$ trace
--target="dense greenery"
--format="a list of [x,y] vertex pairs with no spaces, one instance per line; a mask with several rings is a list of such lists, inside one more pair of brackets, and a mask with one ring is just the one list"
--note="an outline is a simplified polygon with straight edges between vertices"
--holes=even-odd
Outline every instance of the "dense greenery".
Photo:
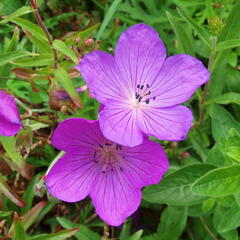
[[75,89],[85,85],[77,70],[72,69],[85,54],[97,48],[112,53],[119,35],[130,26],[143,21],[158,31],[168,50],[168,55],[187,53],[200,59],[211,72],[211,81],[204,87],[200,88],[186,104],[193,111],[195,120],[186,140],[181,142],[160,142],[166,151],[171,165],[170,170],[159,184],[146,187],[143,192],[143,200],[141,206],[135,214],[125,222],[122,227],[109,229],[113,239],[128,240],[173,240],[177,239],[190,240],[209,240],[214,239],[237,240],[240,223],[240,67],[240,0],[76,0],[38,0],[38,11],[53,38],[50,42],[46,35],[35,19],[34,12],[29,1],[19,0],[1,0],[0,5],[0,16],[4,17],[0,22],[0,89],[6,90],[16,97],[25,128],[13,137],[0,137],[0,191],[1,195],[0,208],[0,238],[12,236],[12,239],[28,239],[37,240],[68,239],[91,240],[102,239],[104,223],[95,215],[90,199],[73,204],[57,201],[45,191],[44,176],[52,161],[60,156],[50,143],[51,135],[59,122],[70,117],[83,117],[89,119],[96,119],[99,105],[86,90],[79,94]]

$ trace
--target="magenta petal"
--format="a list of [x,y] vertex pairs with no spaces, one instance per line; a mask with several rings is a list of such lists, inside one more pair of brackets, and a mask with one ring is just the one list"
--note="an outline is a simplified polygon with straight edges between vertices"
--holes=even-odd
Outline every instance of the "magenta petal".
[[183,106],[173,106],[175,107],[163,108],[154,108],[150,107],[142,112],[141,122],[140,127],[143,132],[147,134],[155,137],[161,140],[177,141],[184,140],[192,124],[193,117],[191,111],[187,107]]
[[123,174],[121,174],[120,170],[115,169],[107,174],[99,174],[93,183],[93,187],[90,192],[90,196],[97,213],[104,221],[110,225],[114,226],[118,226],[122,224],[128,216],[129,216],[139,207],[141,200],[141,193],[140,189],[136,189]]
[[98,50],[96,50],[86,55],[85,55],[78,67],[84,79],[88,85],[88,87],[93,95],[99,102],[104,103],[108,99],[114,99],[121,100],[127,96],[128,92],[125,88],[125,84],[118,69],[116,65],[115,60],[112,55]]
[[158,76],[152,86],[152,95],[157,98],[151,103],[159,107],[167,107],[179,104],[184,102],[189,99],[199,86],[203,84],[209,80],[210,74],[208,70],[204,66],[201,61],[197,60],[197,59],[185,54],[180,54],[182,55],[177,55],[167,58]]
[[0,91],[0,135],[6,136],[10,136],[15,135],[19,131],[22,126],[21,120],[20,119],[20,115],[14,99],[12,96],[1,90]]
[[92,120],[88,120],[77,118],[70,118],[60,123],[55,131],[51,140],[52,144],[57,148],[66,152],[71,151],[80,147],[92,147],[98,145],[99,141],[101,142],[103,138],[103,136],[99,128],[99,125],[97,121]]
[[64,201],[69,202],[74,202],[79,201],[85,198],[89,193],[92,183],[95,178],[98,168],[96,168],[96,164],[92,161],[93,151],[90,149],[79,149],[79,152],[75,152],[67,153],[61,158],[57,161],[51,169],[46,178],[46,185],[50,193],[55,197]]
[[123,154],[125,160],[126,160],[122,166],[124,173],[128,178],[131,183],[136,187],[141,188],[144,186],[158,183],[169,168],[169,163],[166,155],[160,144],[149,140],[146,138],[142,144],[132,148],[126,148]]
[[139,84],[147,84],[151,85],[155,78],[161,68],[166,56],[166,49],[157,32],[151,27],[142,23],[130,27],[127,31],[123,32],[119,39],[115,52],[115,56],[116,62],[122,73],[124,78],[127,79],[128,83],[126,86],[133,89]]
[[125,146],[135,146],[141,144],[143,140],[143,135],[139,129],[137,121],[137,117],[131,109],[123,103],[115,101],[108,101],[103,110],[99,114],[99,124],[104,136],[114,142],[121,144]]

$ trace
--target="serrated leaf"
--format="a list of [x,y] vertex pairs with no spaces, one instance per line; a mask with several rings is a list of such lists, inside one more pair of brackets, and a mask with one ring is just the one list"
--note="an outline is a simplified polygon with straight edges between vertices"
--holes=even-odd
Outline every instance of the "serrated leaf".
[[215,197],[220,197],[240,192],[240,165],[234,165],[232,166],[219,168],[210,171],[201,177],[193,184],[192,189],[193,193],[210,196]]
[[163,178],[163,180],[158,184],[150,186],[145,188],[143,192],[143,196],[144,200],[155,203],[164,204],[169,204],[179,206],[184,206],[196,204],[206,200],[206,197],[201,196],[191,193],[191,186],[193,182],[194,182],[204,174],[215,168],[214,166],[205,164],[195,164],[197,165],[192,165],[184,167],[181,169]]
[[32,7],[28,6],[24,6],[18,9],[13,13],[2,20],[1,19],[0,24],[3,24],[15,19],[16,18],[29,13],[33,12],[35,10]]

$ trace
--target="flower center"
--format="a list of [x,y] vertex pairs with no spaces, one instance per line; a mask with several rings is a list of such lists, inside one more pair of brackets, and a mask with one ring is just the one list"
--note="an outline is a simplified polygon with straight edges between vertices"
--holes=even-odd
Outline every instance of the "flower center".
[[138,108],[141,103],[149,104],[151,102],[149,101],[153,101],[157,98],[155,96],[151,97],[152,93],[150,89],[150,88],[149,84],[142,85],[138,84],[137,85],[136,90],[134,98],[132,102],[132,106],[135,108]]
[[[106,173],[107,171],[111,170],[117,165],[121,162],[121,154],[119,154],[122,150],[122,149],[121,145],[113,143],[109,143],[107,142],[103,144],[99,144],[96,150],[93,155],[94,160],[93,161],[98,164],[102,167],[102,173]],[[122,168],[119,169],[122,171]]]

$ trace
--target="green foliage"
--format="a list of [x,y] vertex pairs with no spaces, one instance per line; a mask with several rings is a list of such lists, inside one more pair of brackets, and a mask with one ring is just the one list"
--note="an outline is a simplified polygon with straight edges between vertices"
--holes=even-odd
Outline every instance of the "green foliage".
[[[88,240],[97,240],[102,238],[103,222],[96,216],[91,202],[87,199],[75,204],[60,202],[48,195],[43,178],[54,162],[62,156],[63,152],[59,154],[50,145],[51,136],[59,121],[71,117],[83,117],[89,119],[96,119],[99,105],[89,94],[87,90],[79,94],[76,89],[85,84],[77,70],[73,68],[83,56],[94,49],[98,49],[112,53],[120,34],[130,26],[142,21],[157,30],[168,50],[168,55],[184,53],[197,57],[212,71],[206,102],[202,104],[204,108],[204,121],[199,125],[199,108],[204,89],[200,88],[187,103],[195,115],[194,125],[185,141],[177,143],[161,142],[168,155],[171,167],[160,183],[146,187],[143,191],[143,201],[139,210],[120,227],[114,229],[111,239],[130,240],[184,240],[209,240],[216,239],[239,240],[240,214],[240,73],[240,27],[240,0],[169,0],[165,1],[151,0],[92,0],[38,1],[39,13],[50,33],[49,37],[34,17],[34,12],[28,1],[18,0],[1,0],[0,5],[0,88],[12,93],[17,99],[21,115],[25,128],[16,136],[8,138],[0,137],[0,218],[1,222],[0,239],[39,240],[69,239]],[[56,91],[65,91],[66,99],[57,99]],[[215,47],[211,46],[213,39],[217,40]]]

